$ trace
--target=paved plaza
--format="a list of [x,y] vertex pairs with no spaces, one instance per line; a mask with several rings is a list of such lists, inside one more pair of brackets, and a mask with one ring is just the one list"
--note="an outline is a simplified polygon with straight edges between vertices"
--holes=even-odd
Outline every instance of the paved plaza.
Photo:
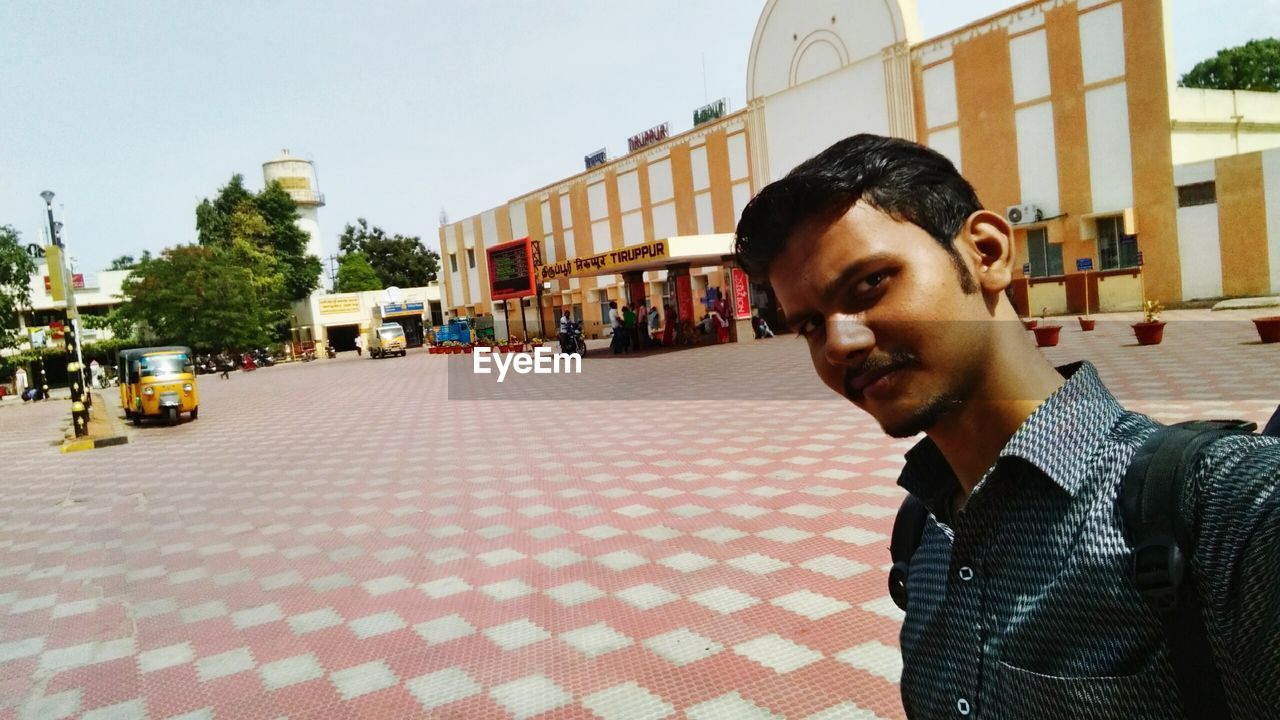
[[[538,399],[538,378],[523,378],[510,399],[450,400],[450,365],[470,361],[415,352],[402,359],[339,358],[200,379],[200,420],[131,430],[129,445],[65,455],[57,451],[67,404],[0,404],[0,720],[31,718],[560,718],[734,720],[900,718],[898,633],[901,615],[886,594],[887,539],[902,492],[894,484],[910,441],[887,440],[867,416],[817,385],[803,342],[787,338],[645,356],[587,358],[588,372]],[[1280,399],[1279,349],[1259,344],[1246,313],[1171,312],[1164,345],[1137,348],[1123,316],[1102,317],[1096,333],[1082,334],[1072,318],[1049,355],[1057,364],[1089,358],[1122,402],[1167,421],[1213,415],[1265,420]],[[576,397],[573,383],[606,384],[614,400],[601,402],[585,385]]]

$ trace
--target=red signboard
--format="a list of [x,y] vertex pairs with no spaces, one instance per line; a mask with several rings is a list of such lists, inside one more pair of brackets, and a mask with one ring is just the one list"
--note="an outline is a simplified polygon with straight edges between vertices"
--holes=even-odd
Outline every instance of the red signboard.
[[65,337],[65,326],[63,321],[55,320],[49,324],[51,338],[55,340],[63,340]]
[[748,279],[743,269],[734,267],[732,271],[733,290],[735,317],[739,319],[751,318],[751,311]]
[[500,300],[533,296],[536,292],[535,266],[530,238],[526,237],[519,240],[494,246],[486,249],[492,300]]
[[693,301],[690,275],[681,275],[676,278],[678,312],[682,322],[693,322]]
[[[74,290],[81,290],[85,289],[85,278],[83,274],[79,273],[75,273],[72,277],[72,286]],[[47,274],[44,278],[44,285],[46,293],[52,291],[51,278]]]

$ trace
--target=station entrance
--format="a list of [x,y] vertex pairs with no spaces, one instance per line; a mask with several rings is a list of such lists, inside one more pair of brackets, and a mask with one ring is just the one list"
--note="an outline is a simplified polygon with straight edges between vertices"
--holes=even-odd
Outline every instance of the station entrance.
[[356,338],[359,334],[359,324],[342,325],[326,326],[326,331],[329,342],[336,351],[340,352],[351,351],[355,350],[355,342]]

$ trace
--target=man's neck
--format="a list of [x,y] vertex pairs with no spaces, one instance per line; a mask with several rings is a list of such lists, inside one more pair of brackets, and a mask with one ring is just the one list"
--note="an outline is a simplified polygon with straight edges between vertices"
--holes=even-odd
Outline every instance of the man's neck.
[[960,484],[964,498],[968,496],[986,472],[995,462],[1004,447],[1029,416],[1066,382],[1064,378],[1036,351],[1013,363],[1006,364],[1000,373],[991,373],[963,407],[949,414],[927,433],[947,460]]

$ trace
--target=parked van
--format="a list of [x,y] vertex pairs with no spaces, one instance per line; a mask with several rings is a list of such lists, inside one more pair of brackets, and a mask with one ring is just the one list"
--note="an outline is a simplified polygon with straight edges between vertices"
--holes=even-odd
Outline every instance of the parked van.
[[407,346],[405,332],[401,324],[392,322],[381,324],[370,333],[369,350],[371,358],[380,358],[395,354],[405,356],[407,352]]

